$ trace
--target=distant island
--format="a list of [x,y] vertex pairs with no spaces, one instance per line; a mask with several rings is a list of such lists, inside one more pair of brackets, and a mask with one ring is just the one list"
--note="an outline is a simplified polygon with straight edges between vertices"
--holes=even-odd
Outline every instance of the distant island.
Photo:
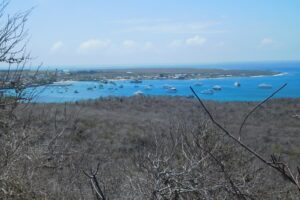
[[110,69],[88,70],[79,70],[75,71],[69,70],[60,70],[56,72],[56,81],[65,81],[69,80],[78,81],[98,81],[107,79],[122,80],[160,80],[168,79],[170,80],[174,79],[179,80],[187,80],[194,79],[213,78],[236,77],[264,76],[270,76],[275,75],[280,73],[272,71],[266,70],[235,70],[213,69],[182,68],[130,68],[128,69]]
[[[116,80],[131,80],[135,81],[144,80],[185,80],[200,79],[215,78],[238,77],[265,76],[271,76],[280,74],[280,72],[276,72],[268,70],[238,70],[212,69],[184,68],[129,68],[127,69],[97,69],[89,70],[91,69],[81,70],[54,70],[50,71],[42,70],[38,71],[30,70],[22,70],[22,76],[23,82],[22,84],[24,88],[40,86],[53,84],[54,82],[67,81],[93,81]],[[4,77],[3,82],[2,89],[11,89],[15,82],[9,81],[5,81],[5,75],[7,74],[7,70],[0,70],[0,77]],[[11,70],[10,74],[17,73],[17,71]]]

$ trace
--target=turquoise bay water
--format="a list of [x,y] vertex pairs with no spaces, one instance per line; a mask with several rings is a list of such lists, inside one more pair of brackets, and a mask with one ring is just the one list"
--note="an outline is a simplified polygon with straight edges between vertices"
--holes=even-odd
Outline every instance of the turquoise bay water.
[[[201,98],[209,100],[226,101],[259,101],[265,98],[278,88],[285,83],[288,83],[287,87],[275,96],[274,98],[300,98],[300,65],[296,65],[298,66],[277,68],[273,70],[281,72],[283,73],[278,76],[246,77],[234,77],[194,80],[143,80],[143,82],[139,84],[132,83],[128,80],[123,80],[113,81],[113,83],[103,84],[103,88],[99,88],[100,82],[84,81],[86,82],[72,82],[71,85],[63,86],[50,86],[37,88],[38,95],[34,101],[39,102],[65,102],[92,99],[96,99],[100,97],[117,96],[132,96],[137,92],[145,95],[158,96],[163,96],[167,95],[174,96],[191,96],[192,94],[189,88],[191,86],[194,88]],[[213,94],[202,94],[201,92],[212,89],[216,85],[222,86],[222,90],[213,92]],[[266,89],[259,88],[258,85],[262,83],[272,85],[272,88]],[[176,91],[167,91],[166,86],[177,88]],[[238,87],[233,86],[235,82],[239,82],[242,86]],[[202,86],[197,86],[196,83],[202,83]],[[266,69],[271,66],[265,66]]]

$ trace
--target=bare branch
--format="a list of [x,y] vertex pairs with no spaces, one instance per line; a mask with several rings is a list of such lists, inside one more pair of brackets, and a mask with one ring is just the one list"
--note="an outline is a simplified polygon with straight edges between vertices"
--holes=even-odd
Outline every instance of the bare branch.
[[286,83],[284,84],[280,87],[280,88],[275,91],[269,96],[261,102],[258,104],[252,109],[251,110],[245,117],[239,129],[238,136],[239,134],[239,140],[241,140],[241,136],[242,130],[248,119],[257,109],[269,100],[275,95],[287,86],[287,83]]
[[[300,186],[299,181],[295,179],[293,174],[292,174],[290,170],[288,174],[285,170],[285,166],[287,165],[282,165],[282,164],[277,161],[279,160],[277,160],[272,157],[272,162],[267,161],[266,159],[254,150],[246,145],[232,134],[219,123],[216,121],[212,115],[203,102],[191,86],[190,88],[191,90],[196,97],[199,102],[205,111],[208,115],[211,121],[221,130],[228,136],[232,139],[240,146],[253,155],[265,164],[270,167],[278,171],[292,183],[296,186],[300,193]],[[279,91],[287,85],[285,84],[280,88],[277,90]],[[268,97],[266,100],[266,101],[270,99],[272,97]],[[276,94],[275,92],[274,96]],[[255,111],[251,112],[252,113]]]

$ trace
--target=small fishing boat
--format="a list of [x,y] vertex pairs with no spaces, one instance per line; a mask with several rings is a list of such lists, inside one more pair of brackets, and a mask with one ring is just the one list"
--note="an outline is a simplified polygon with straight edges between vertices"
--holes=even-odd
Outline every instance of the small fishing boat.
[[145,94],[141,91],[139,90],[135,92],[134,93],[135,96],[140,96]]
[[146,85],[145,90],[152,90],[152,86],[148,85],[150,86],[147,86]]
[[177,91],[178,90],[174,87],[171,87],[166,90],[171,93],[176,93]]
[[236,87],[240,87],[242,85],[238,82],[235,82],[234,85]]
[[195,83],[194,86],[199,87],[203,86],[203,83],[199,82],[197,83]]
[[258,87],[262,89],[271,89],[272,87],[272,85],[263,83],[261,84],[259,84]]
[[213,95],[214,93],[215,92],[211,89],[206,89],[208,90],[204,90],[199,93],[203,94],[208,95]]
[[213,86],[213,90],[218,91],[222,90],[222,87],[218,85],[214,85],[216,86]]

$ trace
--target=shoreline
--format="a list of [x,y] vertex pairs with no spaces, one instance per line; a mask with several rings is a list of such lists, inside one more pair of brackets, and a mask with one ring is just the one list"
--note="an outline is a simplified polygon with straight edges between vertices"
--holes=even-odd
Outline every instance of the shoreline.
[[[206,80],[219,79],[238,78],[255,78],[266,77],[270,77],[285,76],[290,74],[286,72],[279,72],[281,73],[266,75],[247,76],[230,76],[212,77],[203,77],[199,78],[181,79],[177,79],[173,78],[167,79],[166,78],[160,79],[140,79],[138,80],[145,81],[153,81],[157,80],[158,81],[162,81],[167,80],[165,81],[172,80],[180,80],[184,81],[193,80],[193,81],[200,80]],[[130,81],[135,79],[130,79],[122,78],[118,79],[114,78],[116,79],[110,79],[92,80],[62,80],[56,81],[52,83],[48,84],[48,86],[67,86],[77,82],[97,82],[105,80],[110,81]],[[64,83],[66,84],[63,84]]]
[[[163,95],[149,95],[137,96],[134,95],[130,96],[105,96],[97,98],[91,99],[86,99],[70,101],[60,102],[46,102],[32,101],[25,104],[53,105],[73,104],[82,104],[103,101],[119,101],[135,99],[139,99],[139,98],[151,100],[155,99],[156,100],[167,100],[165,99],[174,100],[181,100],[194,101],[198,102],[195,96],[187,96],[177,95],[173,96]],[[252,104],[259,103],[266,99],[269,96],[265,96],[267,97],[261,100],[226,100],[208,99],[202,98],[200,97],[203,102],[209,102],[221,104],[234,103],[250,103]],[[269,100],[270,102],[275,101],[300,101],[300,97],[273,97]]]
[[216,78],[239,77],[265,76],[279,75],[283,72],[277,72],[269,70],[241,70],[233,69],[235,70],[212,69],[183,68],[169,68],[159,69],[153,68],[133,69],[127,68],[129,69],[121,69],[99,70],[92,70],[70,71],[60,71],[57,75],[56,81],[90,81],[113,80],[113,81],[120,80],[178,80],[188,80],[203,79]]

